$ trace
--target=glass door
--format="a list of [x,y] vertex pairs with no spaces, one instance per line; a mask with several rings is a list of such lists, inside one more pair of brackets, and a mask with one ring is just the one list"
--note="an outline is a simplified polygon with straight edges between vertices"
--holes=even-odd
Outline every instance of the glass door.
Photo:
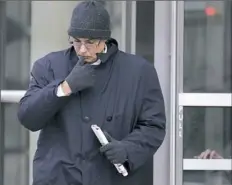
[[231,154],[232,116],[231,65],[232,61],[231,54],[231,11],[231,1],[178,1],[176,5],[177,20],[176,44],[176,79],[177,85],[176,91],[177,99],[176,104],[175,151],[175,172],[176,176],[175,185],[227,185],[231,184]]
[[29,132],[21,126],[17,118],[18,103],[20,99],[24,94],[26,89],[27,89],[30,69],[30,18],[31,2],[27,1],[4,1],[0,3],[0,28],[1,32],[0,43],[0,67],[1,71],[0,75],[1,83],[1,102],[0,106],[1,108],[0,113],[1,117],[0,126],[0,185],[29,185],[29,164],[28,166],[29,158]]

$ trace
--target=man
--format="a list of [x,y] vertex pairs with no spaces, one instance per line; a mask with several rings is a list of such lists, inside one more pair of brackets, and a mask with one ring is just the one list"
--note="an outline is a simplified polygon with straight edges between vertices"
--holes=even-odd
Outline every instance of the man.
[[[162,143],[165,135],[165,117],[164,102],[157,74],[153,66],[140,57],[119,51],[117,41],[111,38],[110,23],[110,18],[108,13],[101,4],[93,1],[87,1],[79,4],[73,11],[70,27],[68,31],[72,47],[64,51],[53,52],[36,61],[31,72],[32,76],[28,90],[20,102],[18,117],[23,126],[32,131],[41,130],[36,153],[34,158],[33,185],[124,185],[145,185],[148,177],[152,178],[152,157]],[[96,124],[105,131],[110,143],[102,147],[91,129],[91,124]],[[127,168],[129,175],[125,177],[118,172],[112,163],[122,163]]]

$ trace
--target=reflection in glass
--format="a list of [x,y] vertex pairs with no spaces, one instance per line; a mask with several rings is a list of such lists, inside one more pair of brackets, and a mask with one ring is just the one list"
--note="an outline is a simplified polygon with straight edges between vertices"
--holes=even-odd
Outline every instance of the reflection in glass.
[[1,85],[1,89],[12,90],[16,89],[19,90],[23,90],[27,89],[28,85],[29,74],[30,68],[30,17],[31,1],[7,1],[6,4],[5,27],[6,29],[3,34],[6,41],[3,43],[4,51],[4,57],[2,66],[3,70],[3,76]]
[[4,138],[5,144],[4,144],[6,152],[7,151],[11,151],[13,150],[18,151],[27,150],[28,144],[28,132],[19,122],[17,116],[18,104],[13,104],[9,103],[9,104],[4,103],[1,104],[2,114],[2,119],[4,124],[5,130],[4,128],[5,140]]
[[4,184],[2,185],[28,185],[28,176],[29,172],[28,165],[28,156],[25,154],[9,154],[4,156]]
[[154,63],[154,10],[155,6],[154,5],[154,1],[136,1],[136,54],[143,56],[145,59],[152,63]]
[[193,158],[200,155],[200,154],[208,149],[215,151],[219,155],[223,158],[231,158],[231,151],[232,121],[231,116],[232,118],[232,108],[206,107],[184,107],[183,127],[184,131],[183,132],[183,154],[184,158]]
[[231,172],[229,171],[184,171],[183,176],[183,185],[231,185]]
[[28,181],[29,167],[28,163],[29,159],[28,155],[29,147],[29,134],[27,130],[21,126],[18,120],[17,121],[17,116],[18,104],[2,103],[1,104],[1,118],[5,128],[4,133],[4,185],[9,185],[7,184],[16,185],[28,185]]
[[232,80],[231,71],[231,31],[231,1],[185,1],[184,26],[184,54],[183,65],[184,75],[183,84],[184,92],[231,92],[231,78]]
[[122,41],[122,34],[121,36],[122,30],[122,1],[112,1],[110,2],[106,1],[104,2],[103,2],[110,15],[111,21],[111,23],[112,37],[115,38],[118,42],[120,48]]

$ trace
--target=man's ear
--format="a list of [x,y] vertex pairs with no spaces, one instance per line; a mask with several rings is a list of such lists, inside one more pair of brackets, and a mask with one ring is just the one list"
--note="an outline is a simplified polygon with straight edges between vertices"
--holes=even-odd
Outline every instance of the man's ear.
[[104,44],[104,46],[102,50],[98,53],[96,53],[97,55],[100,54],[104,54],[104,51],[107,46],[105,41],[103,40],[101,40],[99,44],[100,46],[100,44]]

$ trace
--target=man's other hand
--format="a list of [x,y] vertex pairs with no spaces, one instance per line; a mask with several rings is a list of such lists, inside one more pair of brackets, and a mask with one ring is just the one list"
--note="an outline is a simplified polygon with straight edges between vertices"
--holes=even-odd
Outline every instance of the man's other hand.
[[127,161],[127,156],[126,145],[122,142],[124,141],[119,141],[113,138],[106,132],[104,132],[105,135],[109,142],[107,145],[101,147],[100,150],[103,154],[104,153],[108,160],[109,160],[114,164],[123,163]]

